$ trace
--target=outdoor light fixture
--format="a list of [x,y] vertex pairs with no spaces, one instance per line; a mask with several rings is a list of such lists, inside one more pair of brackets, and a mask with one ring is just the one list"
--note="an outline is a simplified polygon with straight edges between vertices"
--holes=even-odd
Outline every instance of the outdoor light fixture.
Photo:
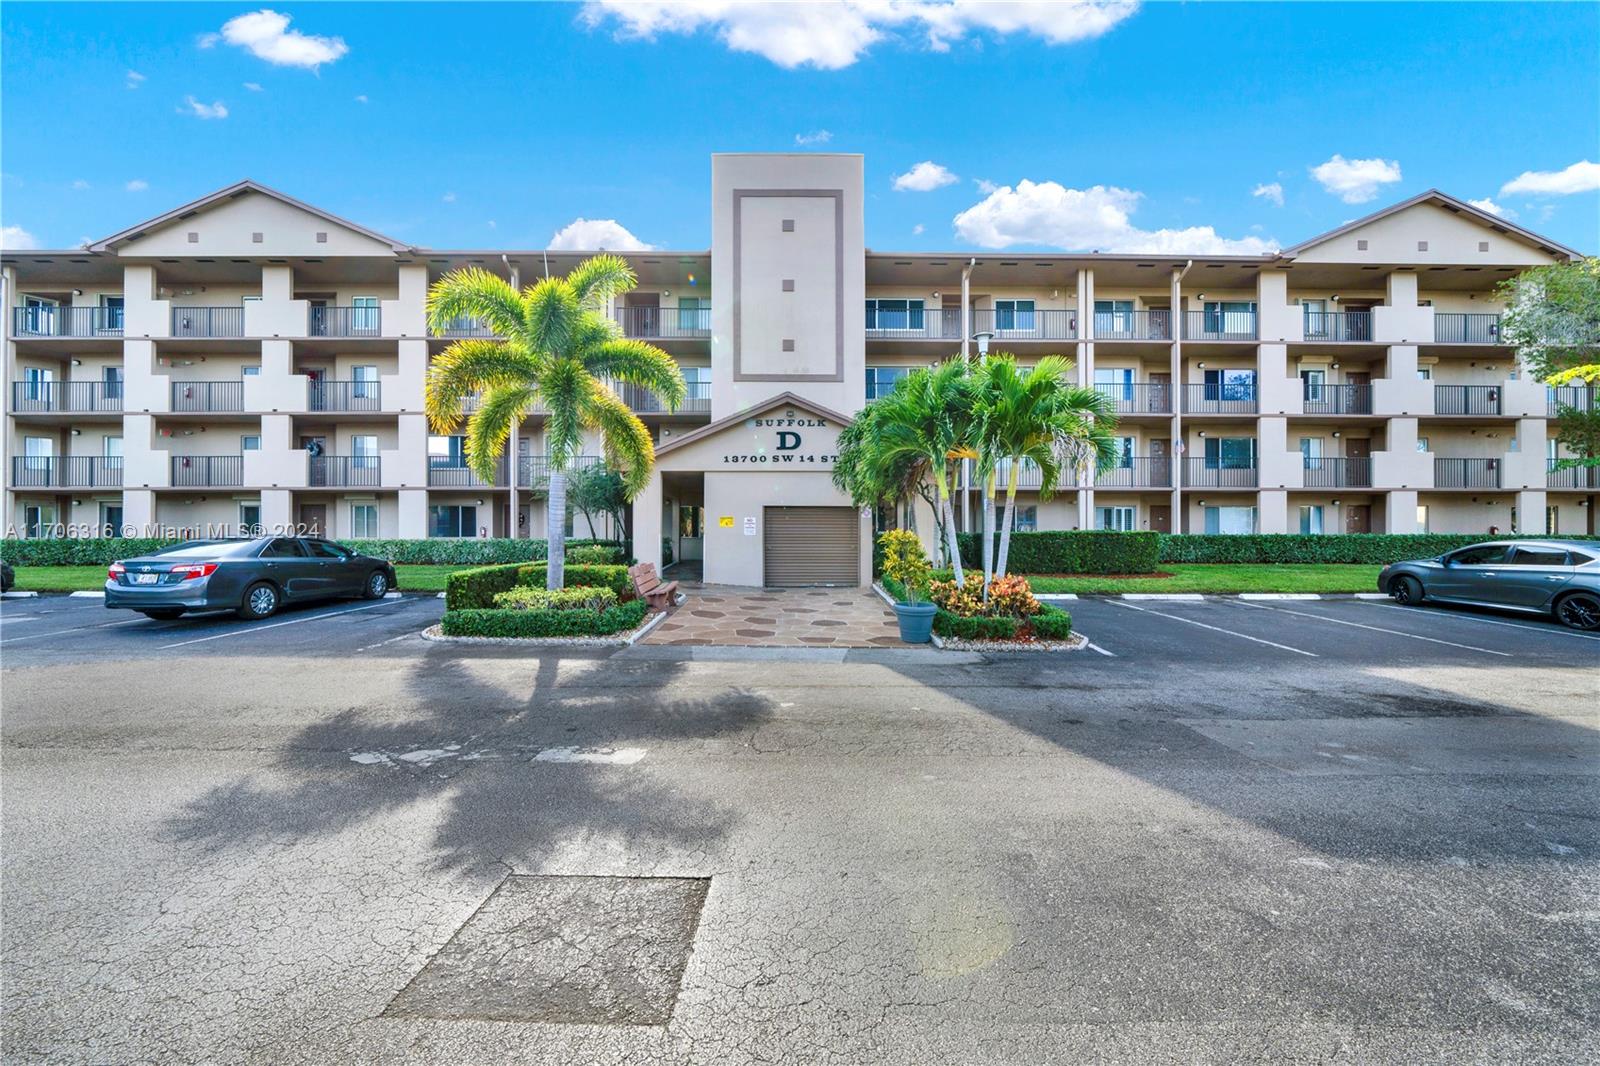
[[1331,500],[1332,506],[1336,507],[1340,506],[1341,501],[1337,497]]
[[1336,439],[1341,436],[1341,431],[1336,430],[1332,432],[1332,437]]
[[989,344],[994,335],[992,331],[979,331],[973,335],[973,339],[976,343],[980,357],[984,356],[988,353]]
[[1206,363],[1203,361],[1201,361],[1196,364],[1198,369],[1204,370],[1206,367]]
[[1207,506],[1207,502],[1205,499],[1201,499],[1198,501],[1198,505],[1203,508],[1203,507]]
[[1206,431],[1198,431],[1198,435],[1200,439],[1205,439],[1207,435]]

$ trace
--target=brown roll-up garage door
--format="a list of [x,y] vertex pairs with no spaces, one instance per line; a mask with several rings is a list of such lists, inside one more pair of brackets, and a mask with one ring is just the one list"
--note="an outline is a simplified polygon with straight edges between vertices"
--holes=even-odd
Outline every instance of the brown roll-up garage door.
[[767,586],[780,587],[825,585],[854,586],[859,584],[860,519],[857,510],[849,507],[765,507],[764,512],[764,581]]

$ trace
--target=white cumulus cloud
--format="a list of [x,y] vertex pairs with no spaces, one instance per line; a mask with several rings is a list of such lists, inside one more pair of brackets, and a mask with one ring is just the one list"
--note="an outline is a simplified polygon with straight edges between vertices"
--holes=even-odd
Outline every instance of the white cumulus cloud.
[[1398,162],[1379,158],[1365,159],[1347,159],[1336,152],[1329,160],[1310,169],[1311,175],[1331,194],[1338,196],[1343,202],[1355,204],[1368,202],[1375,198],[1381,186],[1401,181],[1401,168]]
[[130,69],[126,71],[126,87],[131,90],[140,88],[141,84],[147,80],[146,75],[134,70]]
[[38,242],[34,235],[20,226],[12,225],[0,226],[0,248],[8,250],[24,250],[35,249],[39,247]]
[[264,87],[260,84],[255,82],[245,82],[242,87],[251,92],[262,92]]
[[365,94],[358,94],[354,99],[358,102],[365,104],[369,102],[369,97]]
[[930,160],[925,160],[914,165],[909,171],[895,176],[892,187],[897,191],[912,191],[925,192],[957,182],[960,179],[945,167]]
[[258,11],[237,16],[227,21],[218,33],[204,34],[199,41],[200,48],[209,48],[220,42],[245,49],[261,59],[275,65],[315,70],[323,65],[334,62],[348,53],[349,48],[341,37],[309,35],[289,28],[291,17],[266,8]]
[[1502,196],[1519,195],[1548,196],[1600,191],[1600,163],[1581,161],[1559,171],[1527,171],[1505,184],[1500,191]]
[[810,146],[828,143],[832,138],[832,132],[826,129],[819,129],[810,132],[795,134],[794,141],[797,146]]
[[652,40],[662,34],[714,33],[729,50],[757,54],[786,69],[807,66],[832,70],[854,65],[871,46],[888,38],[921,42],[932,51],[944,51],[971,33],[985,32],[1000,36],[1022,33],[1056,45],[1102,36],[1136,11],[1138,4],[1121,0],[1009,0],[1003,3],[974,0],[843,0],[831,3],[767,3],[760,0],[588,0],[580,16],[590,28],[612,25],[617,38]]
[[655,246],[642,241],[614,219],[587,219],[579,217],[555,233],[546,247],[550,250],[587,250],[636,251],[650,250]]
[[1516,213],[1498,204],[1490,196],[1480,199],[1474,199],[1467,201],[1470,205],[1497,217],[1506,218],[1514,218]]
[[177,109],[179,113],[190,115],[203,119],[222,119],[228,117],[229,111],[223,102],[217,101],[208,105],[196,99],[193,95],[185,96],[185,105]]
[[1281,208],[1284,204],[1284,194],[1282,185],[1276,182],[1258,184],[1252,191],[1251,196],[1265,199]]
[[142,192],[149,188],[148,182],[141,179],[135,179],[128,181],[125,185],[126,191],[133,192]]
[[1277,249],[1275,241],[1254,237],[1231,239],[1221,237],[1210,225],[1175,229],[1143,230],[1130,220],[1144,194],[1118,187],[1097,185],[1086,189],[1071,189],[1052,181],[1039,182],[1023,179],[1014,187],[1002,185],[978,203],[954,217],[955,230],[964,239],[981,247],[999,249],[1018,244],[1040,245],[1075,251],[1092,250],[1113,253],[1260,255]]
[[924,225],[919,223],[913,226],[913,235],[920,235],[924,233],[925,229]]

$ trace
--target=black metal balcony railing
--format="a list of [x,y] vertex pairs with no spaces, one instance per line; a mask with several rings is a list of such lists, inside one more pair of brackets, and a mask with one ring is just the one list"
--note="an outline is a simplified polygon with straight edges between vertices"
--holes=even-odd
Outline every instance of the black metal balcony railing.
[[[971,311],[969,322],[970,335],[985,331],[993,334],[992,344],[1003,347],[1007,342],[1055,341],[1076,340],[1078,333],[1078,312],[1074,310],[1050,309],[1032,311],[980,309]],[[874,312],[866,327],[866,338],[873,340],[932,340],[959,343],[962,336],[962,317],[960,308],[885,310],[880,308]]]
[[[1023,459],[1017,468],[1017,486],[1019,490],[1037,491],[1043,487],[1043,470],[1031,460]],[[1008,460],[1002,460],[996,464],[996,484],[997,490],[1002,498],[1008,489],[1012,463]],[[1062,471],[1063,481],[1057,484],[1054,489],[1071,488],[1072,471],[1068,469]]]
[[244,410],[244,385],[241,381],[172,381],[171,386],[171,410],[175,412],[235,412]]
[[1501,386],[1489,385],[1435,385],[1435,415],[1496,415],[1502,413],[1503,401],[1503,390]]
[[1257,486],[1258,474],[1256,466],[1225,465],[1218,460],[1200,457],[1183,459],[1183,469],[1184,488],[1253,488]]
[[1368,311],[1328,312],[1307,310],[1304,315],[1304,340],[1311,342],[1366,342],[1373,340],[1372,313]]
[[1303,391],[1303,412],[1307,414],[1370,414],[1372,410],[1372,390],[1370,385],[1323,385],[1305,387]]
[[243,455],[184,455],[171,457],[171,485],[175,487],[235,487],[243,485]]
[[375,380],[341,381],[319,380],[308,382],[308,410],[315,412],[376,412],[382,410],[380,383]]
[[456,459],[434,456],[429,459],[427,482],[430,487],[453,488],[488,488],[507,485],[507,466],[503,457],[497,468],[495,479],[492,484],[481,479],[467,466],[464,459]]
[[1183,386],[1183,412],[1193,414],[1254,414],[1258,408],[1257,390],[1254,382],[1220,382],[1218,383],[1194,384]]
[[1558,469],[1557,464],[1567,460],[1549,459],[1548,463],[1547,480],[1547,488],[1558,489],[1600,489],[1600,467],[1569,466]]
[[340,456],[321,455],[308,457],[308,485],[312,487],[377,487],[382,485],[380,456],[374,455]]
[[14,456],[12,471],[12,485],[17,488],[114,488],[123,485],[123,457],[79,456],[52,457],[40,456]]
[[13,335],[18,338],[59,337],[72,338],[117,337],[123,335],[123,310],[120,306],[97,307],[40,306],[33,305],[12,309]]
[[308,308],[308,335],[314,337],[378,337],[382,335],[380,306],[368,306],[343,307],[337,306],[313,306]]
[[[653,392],[639,386],[622,382],[612,382],[611,387],[633,412],[640,413],[666,413],[667,408]],[[711,401],[711,385],[709,381],[687,382],[686,398],[676,411],[681,414],[709,413]]]
[[1501,343],[1500,315],[1489,313],[1436,313],[1434,317],[1434,342],[1441,343],[1496,345]]
[[[526,455],[518,455],[518,487],[538,491],[547,491],[550,471],[549,457],[545,455]],[[569,473],[603,464],[603,458],[598,456],[574,456],[568,468]]]
[[1434,488],[1501,488],[1501,460],[1494,458],[1434,458]]
[[1165,456],[1141,457],[1122,457],[1116,465],[1097,471],[1095,483],[1098,488],[1105,489],[1128,488],[1170,488],[1172,484],[1172,460]]
[[171,312],[171,333],[172,337],[235,338],[244,336],[244,308],[240,306],[225,307],[172,307]]
[[1165,341],[1172,339],[1172,315],[1170,310],[1164,309],[1130,311],[1094,312],[1092,318],[1094,339],[1107,341],[1130,340],[1140,341],[1147,340]]
[[492,339],[498,336],[487,323],[473,318],[460,318],[446,323],[432,330],[432,336],[451,339],[470,338],[483,338]]
[[1547,388],[1547,414],[1551,417],[1558,417],[1564,408],[1570,408],[1580,412],[1592,412],[1600,408],[1600,390],[1593,386],[1562,386]]
[[122,388],[120,383],[90,382],[12,382],[12,414],[65,412],[72,413],[113,413],[122,411]]
[[1254,341],[1257,337],[1258,326],[1256,311],[1232,310],[1187,311],[1184,322],[1184,339],[1198,341]]
[[703,339],[711,336],[711,310],[709,306],[690,308],[634,306],[617,308],[614,313],[625,337],[649,339]]
[[1325,488],[1371,487],[1371,459],[1367,457],[1348,458],[1306,457],[1304,461],[1304,488]]
[[1095,384],[1095,389],[1112,401],[1115,414],[1172,414],[1172,386],[1167,383],[1102,383]]

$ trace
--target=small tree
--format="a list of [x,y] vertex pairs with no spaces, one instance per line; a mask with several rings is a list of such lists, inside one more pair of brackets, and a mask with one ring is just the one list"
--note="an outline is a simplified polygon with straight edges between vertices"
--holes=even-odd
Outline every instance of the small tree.
[[582,516],[592,532],[595,528],[595,516],[600,515],[609,516],[620,540],[620,532],[626,527],[625,514],[628,503],[626,487],[620,475],[598,462],[575,470],[568,479],[568,502]]
[[[1567,263],[1536,267],[1501,283],[1500,291],[1507,304],[1501,326],[1501,339],[1515,346],[1519,359],[1538,380],[1555,387],[1600,386],[1600,258],[1593,257]],[[1567,403],[1563,392],[1557,391],[1557,439],[1578,457],[1574,460],[1563,460],[1559,466],[1600,466],[1600,407],[1592,399],[1580,404]]]
[[922,603],[928,592],[931,570],[919,536],[911,530],[888,530],[878,538],[883,557],[883,575],[899,584],[904,589],[905,603]]

